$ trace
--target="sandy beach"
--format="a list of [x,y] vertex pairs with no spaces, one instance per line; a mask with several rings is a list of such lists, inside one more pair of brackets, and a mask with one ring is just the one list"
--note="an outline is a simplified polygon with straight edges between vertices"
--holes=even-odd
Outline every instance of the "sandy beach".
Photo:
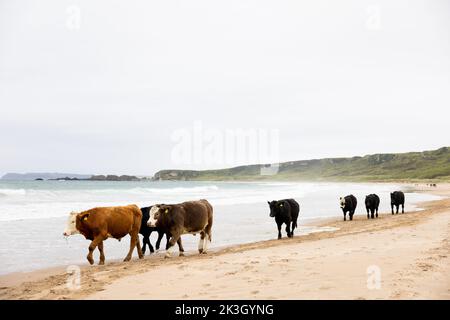
[[164,259],[161,253],[138,261],[134,255],[132,263],[109,262],[104,266],[82,266],[80,270],[80,286],[70,286],[73,275],[67,273],[65,266],[26,273],[14,273],[0,277],[0,299],[7,299],[450,299],[450,184],[439,184],[437,188],[431,188],[422,184],[414,187],[420,191],[441,195],[444,199],[422,204],[424,211],[394,215],[383,213],[376,220],[368,220],[365,215],[358,214],[353,221],[344,222],[339,218],[317,222],[316,225],[334,227],[337,231],[316,233],[288,239],[265,241],[216,249],[203,256],[190,251],[187,256]]

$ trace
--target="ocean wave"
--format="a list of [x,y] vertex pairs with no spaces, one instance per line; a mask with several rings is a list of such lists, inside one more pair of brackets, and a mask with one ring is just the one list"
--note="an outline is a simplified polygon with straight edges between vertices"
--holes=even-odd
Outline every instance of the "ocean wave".
[[262,182],[264,183],[259,183],[259,185],[266,186],[293,186],[297,185],[297,183],[291,182]]
[[100,189],[86,190],[96,193],[103,193],[101,194],[112,193],[145,194],[151,193],[156,194],[167,194],[169,195],[175,193],[180,194],[187,193],[185,194],[204,192],[215,191],[219,190],[219,187],[215,185],[206,185],[208,186],[186,187],[160,188],[146,188],[138,187],[140,188],[122,189]]
[[26,195],[27,191],[24,189],[0,189],[0,196],[15,196]]

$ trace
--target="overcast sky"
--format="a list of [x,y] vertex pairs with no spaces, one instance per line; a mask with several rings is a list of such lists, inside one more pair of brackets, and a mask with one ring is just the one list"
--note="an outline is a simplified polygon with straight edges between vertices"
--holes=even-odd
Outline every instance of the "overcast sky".
[[234,130],[240,128],[279,129],[279,160],[361,155],[380,152],[420,151],[450,145],[450,0],[371,1],[223,0],[112,1],[108,0],[65,1],[61,0],[27,1],[0,0],[0,174],[8,172],[57,171],[81,173],[152,174],[159,169],[223,167],[208,163],[177,163],[173,158],[174,141],[170,137],[180,129],[192,130],[196,120],[207,130]]

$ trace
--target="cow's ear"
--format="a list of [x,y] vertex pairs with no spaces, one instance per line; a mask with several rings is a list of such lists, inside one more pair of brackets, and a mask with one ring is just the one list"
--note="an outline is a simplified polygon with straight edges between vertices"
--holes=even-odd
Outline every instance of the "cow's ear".
[[86,213],[80,216],[80,220],[84,222],[85,221],[88,219],[90,214],[88,213]]

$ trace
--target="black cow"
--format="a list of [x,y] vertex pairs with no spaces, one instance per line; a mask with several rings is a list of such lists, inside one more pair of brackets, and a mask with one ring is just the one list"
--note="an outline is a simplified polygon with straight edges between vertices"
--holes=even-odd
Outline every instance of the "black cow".
[[392,216],[394,213],[394,205],[396,208],[396,214],[400,213],[399,212],[399,207],[401,204],[402,208],[402,213],[404,213],[404,209],[405,197],[403,192],[401,191],[395,191],[390,194],[391,200],[391,206]]
[[287,236],[291,238],[294,236],[294,230],[297,226],[297,220],[299,215],[300,207],[298,203],[293,199],[285,199],[281,200],[268,202],[270,209],[270,217],[274,217],[277,224],[278,230],[278,239],[281,239],[281,227],[284,222],[286,224],[286,228]]
[[346,221],[346,213],[349,212],[349,219],[352,220],[357,206],[357,200],[355,196],[351,194],[352,195],[350,195],[343,197],[340,198],[340,206],[343,212],[344,216],[344,221]]
[[370,214],[370,218],[374,219],[374,214],[376,211],[376,216],[378,219],[378,210],[380,202],[380,199],[378,195],[374,194],[369,194],[371,195],[367,195],[365,199],[365,204],[367,212],[367,217],[369,220],[369,212]]
[[161,241],[165,233],[166,235],[166,251],[168,247],[168,242],[170,238],[170,234],[164,232],[160,230],[155,227],[151,227],[147,225],[150,215],[150,210],[153,206],[140,208],[142,215],[141,227],[140,228],[139,233],[143,235],[143,240],[142,253],[145,254],[147,244],[150,249],[150,253],[154,253],[154,249],[150,241],[150,236],[153,231],[158,232],[158,238],[156,244],[156,250],[159,250]]

